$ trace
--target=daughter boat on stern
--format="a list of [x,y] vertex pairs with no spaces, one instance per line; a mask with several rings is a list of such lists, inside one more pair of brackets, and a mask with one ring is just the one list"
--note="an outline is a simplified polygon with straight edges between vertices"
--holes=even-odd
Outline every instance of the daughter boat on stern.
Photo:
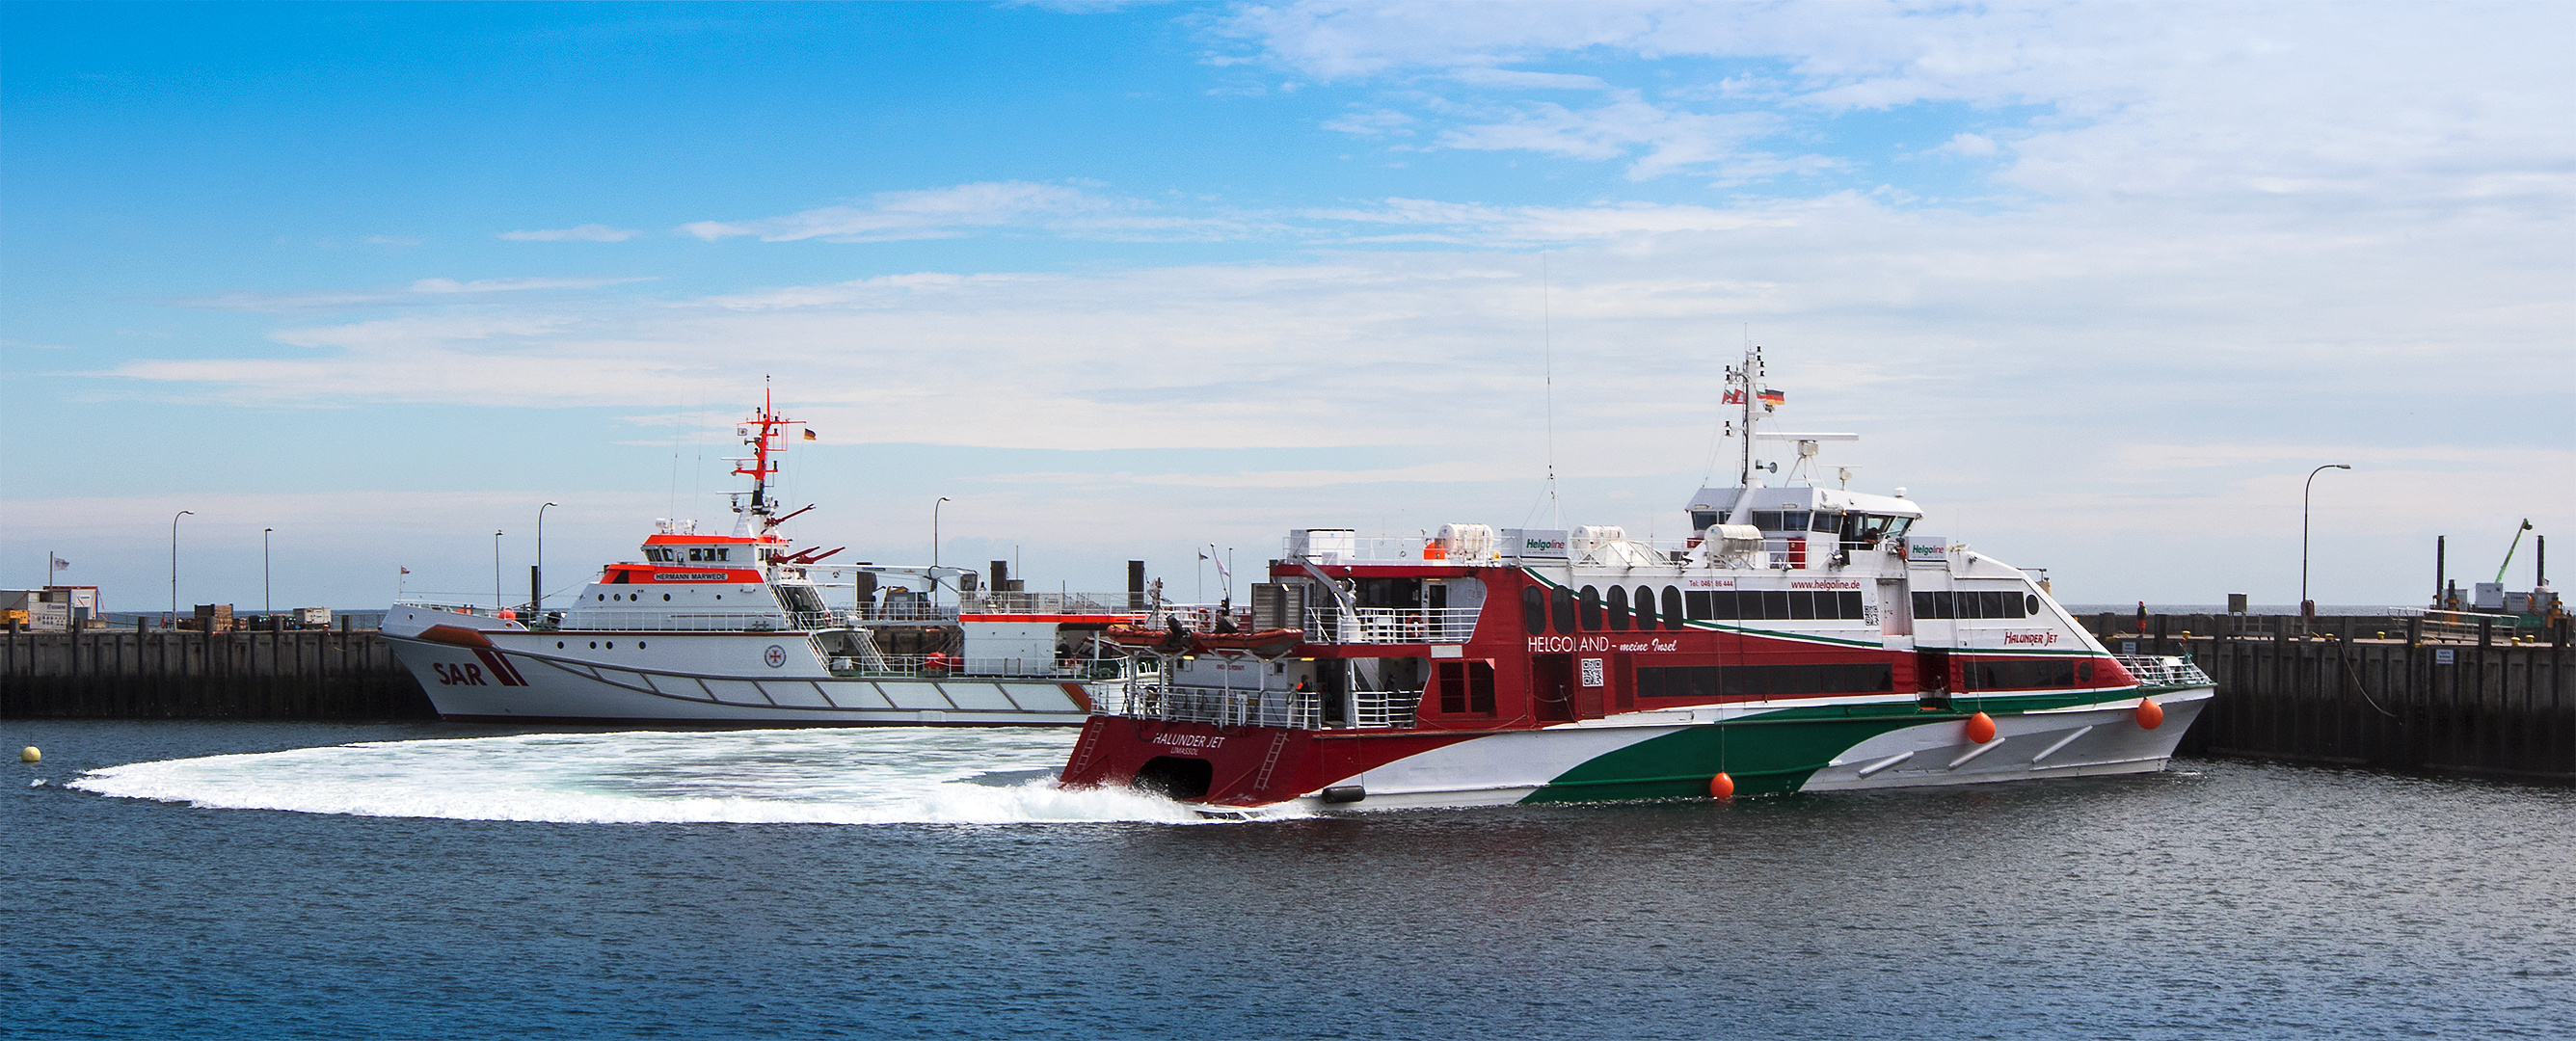
[[[1687,505],[1695,535],[1682,547],[1648,546],[1609,526],[1547,532],[1449,524],[1435,540],[1373,543],[1346,529],[1297,530],[1254,594],[1248,630],[1302,630],[1302,644],[1233,650],[1201,641],[1121,644],[1143,667],[1107,687],[1060,776],[1067,785],[1128,785],[1215,807],[1255,807],[1287,803],[1435,806],[1674,797],[1938,785],[2159,771],[2213,690],[2208,678],[2184,660],[2112,656],[2026,572],[1947,540],[1914,533],[1922,512],[1913,500],[1814,486],[1817,447],[1857,435],[1754,432],[1782,398],[1759,384],[1758,352],[1729,374],[1726,404],[1740,406],[1744,461],[1739,487],[1702,489]],[[1788,484],[1763,486],[1750,448],[1754,439],[1797,444]]]

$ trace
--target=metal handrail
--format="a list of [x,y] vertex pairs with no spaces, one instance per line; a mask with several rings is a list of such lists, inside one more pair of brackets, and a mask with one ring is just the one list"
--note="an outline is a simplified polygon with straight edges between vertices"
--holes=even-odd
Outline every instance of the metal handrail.
[[[1104,689],[1096,697],[1094,713],[1129,718],[1235,726],[1254,726],[1314,730],[1326,729],[1321,692],[1314,691],[1173,687],[1139,677],[1130,677],[1129,682]],[[1351,719],[1345,726],[1356,729],[1409,729],[1414,726],[1422,691],[1352,692]]]
[[1348,613],[1329,607],[1309,607],[1304,614],[1308,643],[1375,644],[1464,643],[1472,640],[1482,608],[1358,608]]
[[2152,687],[2214,685],[2214,680],[2186,656],[2163,656],[2114,654],[2113,656],[2129,674],[2143,686]]

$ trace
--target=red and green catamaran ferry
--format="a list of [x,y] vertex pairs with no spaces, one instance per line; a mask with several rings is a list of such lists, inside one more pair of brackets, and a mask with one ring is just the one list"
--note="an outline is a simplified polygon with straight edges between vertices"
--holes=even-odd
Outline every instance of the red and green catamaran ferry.
[[[1681,797],[1953,784],[2159,771],[2213,690],[2208,677],[2182,659],[2111,655],[2025,571],[1916,529],[1923,513],[1912,499],[1817,486],[1818,447],[1856,435],[1755,432],[1782,399],[1762,385],[1758,350],[1728,374],[1731,435],[1743,439],[1740,485],[1700,490],[1687,505],[1695,535],[1679,546],[1650,545],[1609,526],[1537,531],[1450,524],[1431,540],[1367,540],[1346,529],[1296,530],[1228,634],[1141,630],[1125,643],[1139,666],[1098,701],[1060,777],[1066,785],[1130,785],[1217,808],[1282,805],[1440,806]],[[1752,447],[1757,441],[1795,447],[1785,483],[1766,486]]]

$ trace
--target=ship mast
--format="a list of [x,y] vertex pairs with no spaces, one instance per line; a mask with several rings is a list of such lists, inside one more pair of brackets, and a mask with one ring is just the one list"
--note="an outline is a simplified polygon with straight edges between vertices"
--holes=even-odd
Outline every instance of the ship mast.
[[1727,384],[1726,403],[1740,405],[1741,411],[1740,425],[1735,432],[1741,436],[1741,462],[1739,474],[1739,486],[1748,488],[1752,486],[1754,429],[1757,423],[1755,407],[1758,394],[1758,379],[1765,373],[1760,348],[1748,343],[1742,365],[1727,368]]
[[[775,504],[766,494],[766,479],[777,473],[778,465],[772,458],[773,454],[782,450],[771,444],[778,428],[800,422],[780,415],[773,409],[770,390],[764,386],[764,403],[753,418],[738,428],[755,453],[753,457],[735,461],[752,463],[750,467],[737,466],[732,474],[753,477],[754,481],[748,512],[766,519],[773,513]],[[753,427],[758,427],[756,435],[750,431]]]

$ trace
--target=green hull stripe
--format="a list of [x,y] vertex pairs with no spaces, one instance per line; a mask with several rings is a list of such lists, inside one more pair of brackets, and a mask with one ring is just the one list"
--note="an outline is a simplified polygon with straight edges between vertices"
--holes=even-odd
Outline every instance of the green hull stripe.
[[2095,704],[2184,689],[2201,689],[2197,686],[2059,693],[2031,696],[1954,699],[1952,710],[1924,712],[1910,699],[1772,710],[1718,723],[1692,725],[1589,759],[1552,779],[1521,801],[1526,803],[1705,797],[1710,777],[1722,771],[1731,775],[1739,796],[1796,791],[1835,758],[1871,737],[1916,726],[1963,721],[1981,709],[1995,715],[2017,715],[2031,710]]

